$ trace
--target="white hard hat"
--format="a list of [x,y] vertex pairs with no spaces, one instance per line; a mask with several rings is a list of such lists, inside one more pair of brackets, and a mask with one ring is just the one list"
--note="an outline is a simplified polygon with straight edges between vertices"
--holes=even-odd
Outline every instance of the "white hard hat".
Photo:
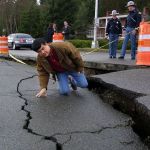
[[116,10],[112,10],[112,13],[109,15],[115,16],[113,15],[118,15],[119,14]]
[[135,6],[135,5],[134,1],[129,1],[126,6],[127,7],[131,6]]

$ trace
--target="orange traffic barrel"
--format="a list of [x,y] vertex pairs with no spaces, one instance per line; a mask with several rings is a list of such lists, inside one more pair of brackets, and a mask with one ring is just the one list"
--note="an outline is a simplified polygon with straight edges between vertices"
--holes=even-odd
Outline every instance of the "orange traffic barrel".
[[148,22],[141,22],[140,25],[139,32],[138,47],[137,52],[137,56],[136,65],[143,65],[150,66],[150,23]]
[[8,54],[9,53],[8,42],[8,38],[4,36],[0,37],[0,54]]
[[61,33],[54,33],[53,36],[53,42],[63,42],[64,40],[63,34]]

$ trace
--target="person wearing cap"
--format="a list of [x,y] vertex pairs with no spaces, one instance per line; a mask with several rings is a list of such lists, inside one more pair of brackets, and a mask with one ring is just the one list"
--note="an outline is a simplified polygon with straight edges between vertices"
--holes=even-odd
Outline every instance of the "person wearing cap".
[[118,14],[116,10],[113,10],[111,16],[112,14],[112,20],[111,18],[107,24],[106,31],[106,36],[109,36],[109,43],[110,41],[109,48],[109,58],[116,58],[117,49],[118,43],[118,39],[120,35],[121,37],[122,33],[122,27],[121,23],[117,17],[117,13]]
[[[55,75],[57,76],[59,87],[60,94],[65,95],[69,95],[70,91],[69,83],[71,83],[71,86],[73,90],[77,90],[77,86],[83,88],[87,88],[88,84],[87,80],[83,72],[84,66],[84,64],[80,54],[78,50],[69,42],[53,42],[49,44],[43,39],[39,38],[33,41],[32,48],[33,50],[38,53],[37,60],[37,69],[39,78],[40,86],[40,90],[37,94],[36,96],[39,97],[48,95],[47,94],[47,88],[50,74]],[[69,78],[70,75],[73,78]]]
[[132,1],[130,1],[128,2],[126,7],[128,7],[129,13],[126,19],[125,26],[124,25],[125,36],[122,47],[121,51],[121,55],[120,55],[119,59],[124,59],[126,52],[126,48],[129,40],[130,38],[131,44],[131,59],[134,60],[136,56],[136,37],[138,28],[141,21],[141,14],[137,11],[135,3]]

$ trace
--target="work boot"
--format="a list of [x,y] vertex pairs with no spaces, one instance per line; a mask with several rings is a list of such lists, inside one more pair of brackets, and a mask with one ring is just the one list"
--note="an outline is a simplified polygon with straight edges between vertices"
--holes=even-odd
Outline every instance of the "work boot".
[[123,58],[125,57],[122,56],[118,57],[118,59],[125,59]]
[[132,57],[131,60],[135,60],[135,57]]

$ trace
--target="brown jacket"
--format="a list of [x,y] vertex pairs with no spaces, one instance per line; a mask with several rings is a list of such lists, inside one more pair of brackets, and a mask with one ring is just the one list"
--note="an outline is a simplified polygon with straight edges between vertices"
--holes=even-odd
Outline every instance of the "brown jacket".
[[[52,48],[55,50],[59,60],[59,62],[63,68],[67,71],[74,71],[78,72],[83,71],[84,64],[80,54],[79,52],[71,43],[67,42],[57,42],[55,43],[51,43],[50,46]],[[50,73],[55,74],[55,72],[50,65],[46,58],[39,55],[37,57],[37,69],[39,76],[39,80],[41,89],[43,88],[47,88]]]

